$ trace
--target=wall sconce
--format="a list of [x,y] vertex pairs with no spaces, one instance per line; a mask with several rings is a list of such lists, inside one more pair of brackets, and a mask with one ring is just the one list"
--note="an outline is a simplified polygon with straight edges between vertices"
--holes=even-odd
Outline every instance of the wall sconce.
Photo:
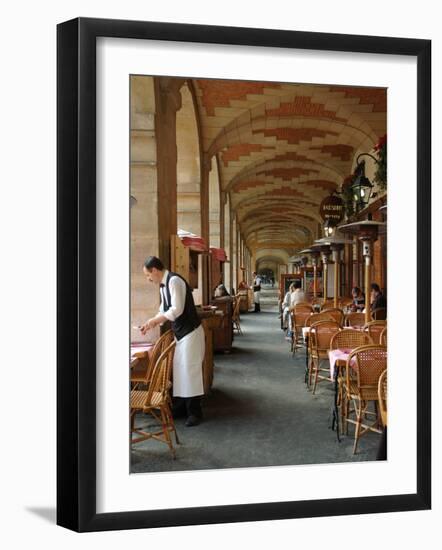
[[336,229],[336,225],[333,220],[332,221],[329,217],[325,222],[323,227],[324,229],[324,233],[325,237],[330,237],[334,236]]
[[365,160],[360,161],[359,159],[363,156],[368,156],[378,164],[378,160],[372,155],[368,153],[361,153],[356,160],[357,165],[354,173],[355,177],[353,182],[351,185],[352,196],[355,204],[356,212],[364,209],[368,205],[370,197],[372,193],[373,185],[365,175]]

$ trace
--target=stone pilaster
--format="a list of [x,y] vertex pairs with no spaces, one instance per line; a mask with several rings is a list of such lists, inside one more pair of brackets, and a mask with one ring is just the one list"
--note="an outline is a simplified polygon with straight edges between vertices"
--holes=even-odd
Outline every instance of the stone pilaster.
[[176,113],[181,107],[181,95],[179,90],[184,82],[180,80],[160,77],[155,79],[155,87],[156,109],[155,121],[157,144],[157,164],[158,194],[157,199],[159,235],[159,254],[165,263],[170,267],[170,236],[177,234],[177,156],[176,133]]

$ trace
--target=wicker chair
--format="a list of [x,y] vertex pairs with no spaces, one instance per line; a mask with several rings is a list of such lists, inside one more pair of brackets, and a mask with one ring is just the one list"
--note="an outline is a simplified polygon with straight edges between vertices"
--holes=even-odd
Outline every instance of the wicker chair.
[[291,314],[292,334],[291,346],[291,350],[294,354],[298,348],[303,347],[298,342],[302,341],[302,329],[305,325],[306,321],[312,314],[312,308],[310,304],[306,303],[299,303],[294,306],[293,312],[292,310]]
[[334,320],[332,316],[328,315],[327,312],[322,312],[318,313],[314,313],[307,317],[306,321],[304,326],[307,327],[311,326],[314,323],[321,321],[330,320]]
[[345,317],[345,326],[356,327],[360,327],[362,328],[365,324],[365,313],[357,312],[350,312],[352,313],[348,313]]
[[321,311],[323,311],[325,309],[329,309],[334,307],[334,298],[329,298],[324,301],[323,299],[321,302]]
[[308,302],[299,302],[295,304],[294,303],[293,309],[297,308],[300,311],[306,309],[304,310],[308,310],[311,312],[313,311],[312,306],[312,304]]
[[386,308],[377,308],[371,312],[371,316],[373,320],[386,320],[387,318],[387,312]]
[[384,346],[387,346],[387,326],[385,326],[380,335],[380,344]]
[[[330,343],[330,349],[353,350],[361,346],[372,344],[374,343],[368,333],[359,330],[347,329],[338,332],[332,336]],[[345,368],[341,367],[338,372],[338,379],[337,377],[338,389],[337,403],[339,407],[343,400],[343,384],[345,376]],[[341,406],[341,418],[342,426],[344,423],[344,410]]]
[[342,310],[338,308],[329,307],[321,309],[321,313],[325,313],[329,316],[332,317],[342,328],[344,321],[344,314]]
[[379,378],[378,387],[378,400],[380,413],[383,426],[386,427],[387,425],[387,370],[384,370],[381,374]]
[[317,322],[311,325],[309,335],[310,363],[309,385],[311,386],[313,378],[313,394],[315,394],[317,384],[323,380],[334,382],[330,377],[330,372],[329,368],[321,367],[321,362],[328,359],[328,352],[330,348],[330,343],[332,336],[341,330],[340,324],[335,321],[327,320]]
[[369,334],[374,344],[382,344],[380,337],[383,330],[386,326],[386,321],[378,320],[380,321],[372,321],[368,323],[364,326],[364,330]]
[[235,298],[235,299],[232,316],[233,330],[235,330],[240,334],[242,334],[242,331],[240,323],[240,298],[238,294]]
[[138,388],[141,385],[146,385],[149,383],[153,369],[158,359],[163,352],[172,342],[174,338],[172,330],[169,330],[159,338],[155,344],[150,358],[142,362],[140,366],[135,366],[131,371],[130,379],[134,389]]
[[[134,444],[149,439],[155,439],[167,444],[172,454],[175,459],[175,451],[170,434],[170,432],[174,432],[177,445],[179,442],[170,406],[170,398],[169,393],[174,351],[176,344],[174,340],[163,352],[158,359],[153,368],[149,386],[147,390],[132,390],[130,398],[131,432],[131,443]],[[155,432],[147,432],[142,429],[135,427],[135,416],[140,412],[150,414],[161,424]],[[139,437],[133,437],[135,433]]]
[[343,309],[352,305],[353,303],[353,299],[351,298],[344,298],[344,297],[339,300],[339,308],[342,309]]
[[[366,345],[355,349],[349,355],[346,366],[344,389],[345,425],[348,434],[348,423],[355,424],[355,431],[353,453],[355,455],[360,437],[369,431],[373,431],[377,433],[381,433],[379,418],[377,413],[368,411],[367,409],[370,402],[378,403],[378,386],[380,376],[387,366],[387,351],[385,346],[375,345]],[[365,421],[369,415],[375,415],[375,420],[370,424],[363,423],[363,417]],[[353,409],[350,411],[350,402],[353,402]],[[355,419],[350,417],[351,413],[355,415]]]

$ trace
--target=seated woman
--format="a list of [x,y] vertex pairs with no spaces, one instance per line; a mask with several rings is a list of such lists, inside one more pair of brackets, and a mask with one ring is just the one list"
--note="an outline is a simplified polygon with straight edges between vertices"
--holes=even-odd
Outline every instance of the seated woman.
[[365,307],[365,295],[364,295],[359,287],[354,287],[352,290],[353,303],[351,307],[352,312],[353,311],[362,311]]
[[382,308],[386,308],[387,306],[386,298],[382,293],[378,284],[372,282],[371,287],[371,294],[370,299],[371,307],[371,311]]

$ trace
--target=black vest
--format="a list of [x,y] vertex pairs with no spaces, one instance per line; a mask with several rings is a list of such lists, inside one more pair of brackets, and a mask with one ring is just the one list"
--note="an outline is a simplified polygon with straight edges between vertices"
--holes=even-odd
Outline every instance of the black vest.
[[172,329],[177,339],[180,340],[185,336],[197,328],[201,323],[196,310],[191,289],[183,277],[173,272],[169,272],[166,281],[164,289],[163,311],[165,312],[171,307],[171,296],[169,286],[169,281],[171,277],[175,276],[183,280],[186,286],[186,290],[185,303],[183,312],[176,320],[172,322]]

